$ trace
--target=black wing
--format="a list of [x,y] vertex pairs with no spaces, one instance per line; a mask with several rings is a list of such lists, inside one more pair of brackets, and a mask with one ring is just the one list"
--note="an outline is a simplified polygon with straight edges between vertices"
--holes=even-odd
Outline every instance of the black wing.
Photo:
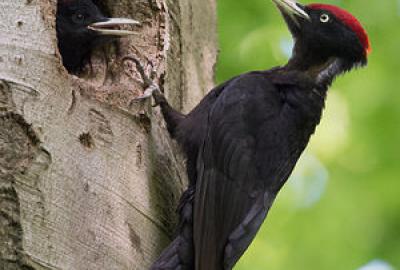
[[209,112],[206,135],[197,160],[197,177],[194,216],[195,270],[210,270],[231,269],[250,244],[266,216],[269,209],[278,191],[291,172],[297,159],[293,157],[286,140],[289,126],[282,114],[284,104],[280,93],[265,73],[244,75],[231,82],[216,100]]

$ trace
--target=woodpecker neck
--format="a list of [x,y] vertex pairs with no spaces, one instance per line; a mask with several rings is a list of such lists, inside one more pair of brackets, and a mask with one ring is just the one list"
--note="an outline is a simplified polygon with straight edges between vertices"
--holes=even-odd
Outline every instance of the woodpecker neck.
[[82,62],[83,56],[86,52],[86,50],[78,47],[79,46],[70,46],[69,44],[59,43],[60,52],[61,52],[64,65],[70,72],[76,72]]
[[285,68],[288,70],[293,71],[299,72],[308,78],[309,78],[317,85],[325,89],[329,87],[337,76],[351,69],[354,66],[343,59],[338,57],[332,57],[321,55],[317,55],[313,52],[309,50],[302,50],[300,47],[296,46],[293,52],[293,56],[289,61]]
[[336,77],[345,71],[343,67],[342,62],[340,58],[329,58],[326,62],[313,64],[305,67],[302,63],[300,66],[295,64],[294,62],[289,62],[287,66],[288,69],[293,70],[300,72],[309,78],[315,83],[320,86],[329,87]]

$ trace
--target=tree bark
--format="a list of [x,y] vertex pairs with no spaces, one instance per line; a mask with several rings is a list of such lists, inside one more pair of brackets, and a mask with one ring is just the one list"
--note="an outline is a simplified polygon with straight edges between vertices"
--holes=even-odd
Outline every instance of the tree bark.
[[129,105],[131,100],[142,92],[140,78],[133,64],[120,62],[125,55],[136,55],[145,64],[150,61],[157,72],[158,79],[173,106],[186,112],[192,108],[213,84],[213,69],[216,59],[215,0],[135,0],[113,0],[97,1],[108,14],[117,17],[129,17],[141,21],[142,25],[135,28],[137,35],[97,50],[92,54],[91,62],[79,76],[69,75],[62,66],[57,49],[55,26],[56,0],[1,0],[0,5],[0,269],[72,269],[147,269],[171,238],[176,220],[175,207],[187,180],[182,157],[174,142],[170,140],[158,108],[152,108],[150,101]]

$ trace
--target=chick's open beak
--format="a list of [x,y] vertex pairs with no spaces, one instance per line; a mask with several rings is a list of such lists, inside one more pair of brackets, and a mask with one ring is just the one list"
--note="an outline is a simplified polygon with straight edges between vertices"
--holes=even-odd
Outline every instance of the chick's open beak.
[[89,29],[96,32],[100,35],[109,36],[126,36],[135,34],[135,32],[126,30],[114,29],[112,28],[118,27],[124,25],[137,25],[141,24],[138,21],[130,19],[124,18],[108,18],[104,21],[98,22],[90,24],[87,29]]
[[278,7],[281,11],[283,13],[288,16],[296,23],[298,23],[298,19],[297,17],[305,19],[309,21],[311,21],[311,19],[309,15],[303,10],[300,5],[298,5],[296,1],[290,0],[272,0]]

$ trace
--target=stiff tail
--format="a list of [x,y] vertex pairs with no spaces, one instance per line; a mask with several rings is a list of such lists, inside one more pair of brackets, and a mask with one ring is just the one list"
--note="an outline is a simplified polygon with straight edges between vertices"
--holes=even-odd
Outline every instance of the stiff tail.
[[178,210],[180,214],[180,223],[178,229],[177,235],[173,241],[162,253],[155,263],[150,268],[150,270],[194,270],[194,257],[193,234],[193,209],[194,187],[187,190],[182,196]]

